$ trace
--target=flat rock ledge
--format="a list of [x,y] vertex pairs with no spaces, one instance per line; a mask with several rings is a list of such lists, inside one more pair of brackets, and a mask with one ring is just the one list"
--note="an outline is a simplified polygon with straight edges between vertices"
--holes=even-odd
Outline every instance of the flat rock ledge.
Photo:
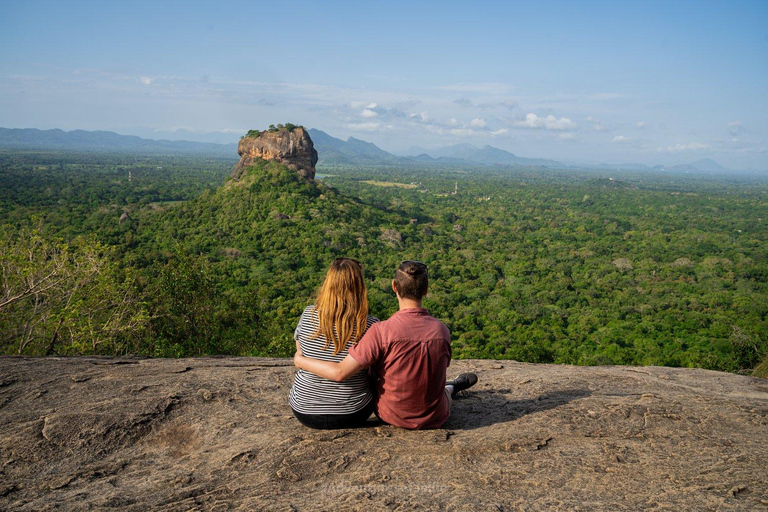
[[577,367],[480,360],[453,361],[449,375],[471,370],[479,374],[479,384],[454,403],[452,416],[442,430],[406,431],[370,420],[367,428],[330,431],[309,430],[295,420],[286,402],[294,371],[290,360],[257,358],[142,359],[1,357],[0,362],[0,509],[5,510],[245,510],[643,510],[768,510],[768,381],[711,371],[652,367]]

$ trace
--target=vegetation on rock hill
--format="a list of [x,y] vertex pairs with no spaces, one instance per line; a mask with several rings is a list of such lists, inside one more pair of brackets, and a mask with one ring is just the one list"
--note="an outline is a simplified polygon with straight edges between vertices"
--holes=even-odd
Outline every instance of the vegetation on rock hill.
[[[296,125],[289,123],[284,124],[286,125],[280,124],[276,125],[270,125],[268,129],[264,131],[267,132],[276,132],[284,130],[290,133],[297,128],[305,128],[300,125]],[[264,132],[252,129],[247,132],[241,139],[246,137],[253,138],[257,138]]]
[[[308,182],[277,163],[259,162],[241,179],[213,189],[210,181],[223,182],[233,162],[192,161],[172,166],[162,160],[135,169],[129,184],[124,161],[76,166],[70,156],[55,156],[45,171],[18,154],[6,154],[1,172],[0,222],[11,230],[33,229],[35,214],[43,221],[38,237],[70,239],[85,234],[116,270],[106,288],[130,291],[138,322],[130,333],[115,332],[97,345],[60,334],[50,350],[50,340],[62,315],[47,317],[20,353],[139,353],[162,356],[213,354],[291,355],[292,330],[334,256],[346,255],[364,262],[373,314],[386,319],[397,307],[388,285],[393,270],[402,258],[418,259],[430,264],[432,282],[426,306],[451,327],[456,357],[512,358],[524,361],[587,364],[645,364],[701,367],[732,371],[754,368],[768,348],[768,274],[765,184],[653,175],[562,174],[540,170],[502,169],[468,172],[433,169],[326,169],[329,184]],[[18,339],[3,328],[2,351],[18,353]],[[5,322],[25,322],[23,316],[0,309]],[[105,322],[94,316],[92,331],[97,333]],[[412,188],[379,186],[391,183],[418,185]],[[24,237],[5,236],[4,240],[20,244]],[[130,218],[118,223],[123,210]],[[30,296],[26,308],[36,307]]]

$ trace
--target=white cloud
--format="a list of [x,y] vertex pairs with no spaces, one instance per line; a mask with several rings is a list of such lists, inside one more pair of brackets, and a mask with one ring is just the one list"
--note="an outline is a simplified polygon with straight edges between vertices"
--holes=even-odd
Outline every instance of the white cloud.
[[711,146],[705,144],[694,142],[687,144],[678,144],[664,148],[660,146],[657,149],[657,151],[662,152],[674,153],[688,151],[693,151],[707,149]]
[[366,109],[375,109],[377,107],[377,103],[373,102],[370,102],[366,107]]
[[509,99],[499,101],[482,103],[478,103],[476,107],[483,110],[491,110],[497,112],[500,110],[514,110],[518,108],[518,104],[516,101]]
[[732,136],[736,136],[740,134],[743,130],[743,126],[741,122],[739,121],[736,121],[728,123],[727,128],[728,126],[728,131]]
[[430,119],[429,114],[427,111],[423,111],[425,112],[417,113],[413,113],[408,115],[409,119],[419,120],[423,122],[429,122]]
[[347,127],[353,130],[362,131],[367,131],[369,132],[378,130],[381,124],[376,122],[367,122],[365,123],[355,123],[347,124]]
[[150,85],[153,83],[153,79],[150,77],[145,76],[141,76],[140,78],[140,82],[144,85]]
[[410,119],[417,122],[425,123],[429,123],[429,112],[421,112],[419,113],[414,113],[408,114],[408,119]]
[[365,118],[372,118],[378,116],[378,115],[375,111],[371,110],[368,107],[361,112],[361,116]]
[[359,109],[366,105],[366,102],[358,101],[354,101],[350,102],[350,107],[355,110]]
[[514,125],[518,127],[536,129],[556,130],[560,131],[573,129],[577,126],[576,123],[565,117],[557,118],[551,114],[542,118],[533,113],[526,114],[525,120],[514,121]]
[[480,118],[475,118],[470,121],[469,126],[474,127],[485,127],[487,124],[485,120]]
[[600,120],[592,116],[588,116],[590,117],[585,118],[585,120],[591,123],[593,127],[596,131],[604,131],[607,129],[606,128]]
[[612,143],[625,143],[630,141],[631,139],[627,137],[622,135],[618,135],[613,138]]
[[567,140],[574,139],[575,137],[576,136],[572,133],[561,133],[559,136],[560,139]]
[[457,119],[453,118],[449,119],[449,125],[454,126],[458,125],[458,123]]
[[509,130],[503,128],[491,132],[492,137],[493,136],[497,136],[502,135],[507,133],[508,131]]
[[638,122],[634,125],[638,128],[643,128],[648,124],[644,121],[639,121],[641,122]]

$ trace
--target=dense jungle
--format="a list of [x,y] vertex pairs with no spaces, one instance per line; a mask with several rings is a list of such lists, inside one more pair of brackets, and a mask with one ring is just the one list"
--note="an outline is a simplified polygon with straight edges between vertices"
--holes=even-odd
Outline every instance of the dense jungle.
[[307,181],[276,162],[259,162],[238,181],[227,179],[237,159],[217,156],[152,155],[7,150],[0,152],[0,352],[10,355],[135,354],[162,357],[216,355],[290,356],[294,349],[292,334],[301,310],[311,302],[330,262],[337,256],[352,257],[364,263],[372,315],[385,319],[397,309],[389,284],[396,266],[403,259],[421,260],[430,267],[430,292],[424,305],[451,329],[454,357],[588,365],[628,364],[697,367],[747,373],[760,364],[768,350],[768,181],[765,177],[651,172],[553,170],[533,167],[377,166],[320,165],[316,181]]

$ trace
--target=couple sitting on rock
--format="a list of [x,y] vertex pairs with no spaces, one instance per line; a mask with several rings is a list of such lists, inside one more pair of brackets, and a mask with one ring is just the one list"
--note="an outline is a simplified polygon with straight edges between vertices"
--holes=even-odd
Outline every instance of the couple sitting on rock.
[[446,383],[446,371],[451,359],[450,333],[447,327],[421,307],[428,288],[428,272],[425,263],[405,260],[398,268],[391,284],[399,303],[399,311],[386,321],[381,322],[368,314],[367,293],[361,263],[349,258],[337,258],[331,265],[319,292],[316,304],[304,310],[294,334],[297,348],[293,363],[299,368],[290,395],[290,404],[298,420],[308,427],[326,429],[363,426],[373,411],[382,422],[408,429],[440,428],[449,417],[452,397],[478,382],[474,373],[463,374],[454,380]]

